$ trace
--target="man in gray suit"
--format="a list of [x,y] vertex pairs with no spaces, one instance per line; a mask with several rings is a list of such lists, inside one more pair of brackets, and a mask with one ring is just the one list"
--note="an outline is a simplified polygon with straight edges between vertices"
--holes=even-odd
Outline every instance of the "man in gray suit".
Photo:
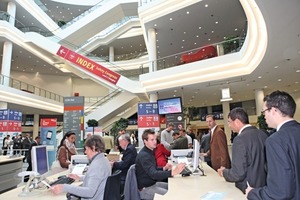
[[266,184],[265,157],[265,140],[267,139],[267,135],[264,132],[249,124],[249,120],[247,114],[243,108],[235,108],[231,110],[228,116],[228,120],[229,126],[233,131],[239,133],[236,137],[233,142],[232,151],[232,164],[230,169],[225,169],[225,167],[218,168],[218,172],[220,176],[225,178],[226,181],[231,182],[235,182],[236,187],[240,189],[244,194],[247,187],[247,182],[252,186],[257,187],[261,187]]

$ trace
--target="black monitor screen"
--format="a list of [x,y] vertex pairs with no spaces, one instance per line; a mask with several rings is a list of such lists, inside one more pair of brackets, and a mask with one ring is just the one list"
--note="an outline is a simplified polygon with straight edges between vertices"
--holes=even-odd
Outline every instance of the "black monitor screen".
[[175,98],[161,99],[157,100],[158,108],[158,113],[161,114],[169,114],[182,113],[182,106],[181,97],[173,97]]
[[42,175],[48,172],[48,164],[47,147],[45,146],[34,146],[32,150],[32,163],[33,171],[35,171]]

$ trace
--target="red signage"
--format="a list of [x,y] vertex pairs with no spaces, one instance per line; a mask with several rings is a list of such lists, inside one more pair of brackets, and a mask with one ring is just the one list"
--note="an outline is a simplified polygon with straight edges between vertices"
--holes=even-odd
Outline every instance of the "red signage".
[[55,118],[43,118],[45,119],[41,119],[40,122],[40,126],[43,127],[56,127],[57,125],[57,119]]
[[61,46],[57,52],[56,54],[84,69],[114,84],[117,84],[118,81],[120,77],[121,76],[117,73],[116,73],[93,61],[88,58],[81,55],[65,47]]
[[161,126],[159,124],[159,115],[139,115],[138,118],[138,128],[144,128],[153,127],[157,127]]

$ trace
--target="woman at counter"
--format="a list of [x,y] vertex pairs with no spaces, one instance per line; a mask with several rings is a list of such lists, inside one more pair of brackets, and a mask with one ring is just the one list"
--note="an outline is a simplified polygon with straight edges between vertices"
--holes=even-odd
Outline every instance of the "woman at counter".
[[79,197],[83,200],[102,200],[104,194],[105,186],[107,178],[111,175],[111,167],[108,160],[104,155],[105,149],[104,141],[99,135],[93,135],[85,141],[85,152],[90,161],[90,165],[85,176],[84,177],[80,177],[74,174],[69,174],[68,176],[76,180],[82,180],[83,182],[82,186],[78,186],[65,184],[60,184],[50,187],[54,194],[58,194],[62,192],[66,192],[70,193]]
[[76,137],[75,133],[71,131],[70,131],[66,133],[62,139],[58,148],[57,155],[57,160],[58,160],[61,167],[64,168],[68,168],[71,160],[72,155],[76,155],[77,153],[75,145],[75,141]]

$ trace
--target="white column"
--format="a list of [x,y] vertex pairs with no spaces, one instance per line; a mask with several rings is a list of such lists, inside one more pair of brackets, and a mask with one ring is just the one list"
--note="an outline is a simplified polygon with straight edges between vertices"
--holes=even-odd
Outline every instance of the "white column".
[[8,86],[9,84],[9,80],[11,67],[12,49],[12,43],[8,41],[5,41],[3,46],[3,50],[2,63],[1,75],[3,75],[3,85]]
[[114,62],[114,48],[115,47],[111,46],[109,48],[109,62]]
[[148,30],[148,54],[150,63],[149,66],[149,72],[153,72],[157,70],[157,58],[156,41],[156,32],[154,28],[152,28]]
[[37,135],[38,137],[39,129],[39,114],[34,114],[34,118],[33,131],[33,140]]
[[[2,65],[1,74],[1,75],[5,76],[3,78],[3,85],[9,86],[9,80],[11,68],[11,64],[12,52],[13,45],[12,42],[8,41],[5,41],[3,47]],[[10,16],[9,21],[10,24],[14,25],[15,21],[16,9],[16,4],[12,2],[9,2],[7,8],[7,12],[8,12]]]
[[256,114],[258,117],[261,113],[261,112],[263,105],[264,92],[263,89],[257,89],[255,90],[255,94],[256,110]]
[[14,25],[15,23],[16,8],[16,4],[13,2],[9,2],[7,8],[7,12],[8,12],[10,16],[9,21],[10,24]]
[[158,98],[158,97],[157,93],[153,93],[149,94],[150,103],[151,102],[156,102]]
[[227,121],[228,123],[228,117],[227,117],[230,111],[229,101],[226,101],[222,102],[223,113],[224,125],[224,131],[226,135],[227,139],[227,143],[230,144],[231,133],[231,129],[229,127]]

